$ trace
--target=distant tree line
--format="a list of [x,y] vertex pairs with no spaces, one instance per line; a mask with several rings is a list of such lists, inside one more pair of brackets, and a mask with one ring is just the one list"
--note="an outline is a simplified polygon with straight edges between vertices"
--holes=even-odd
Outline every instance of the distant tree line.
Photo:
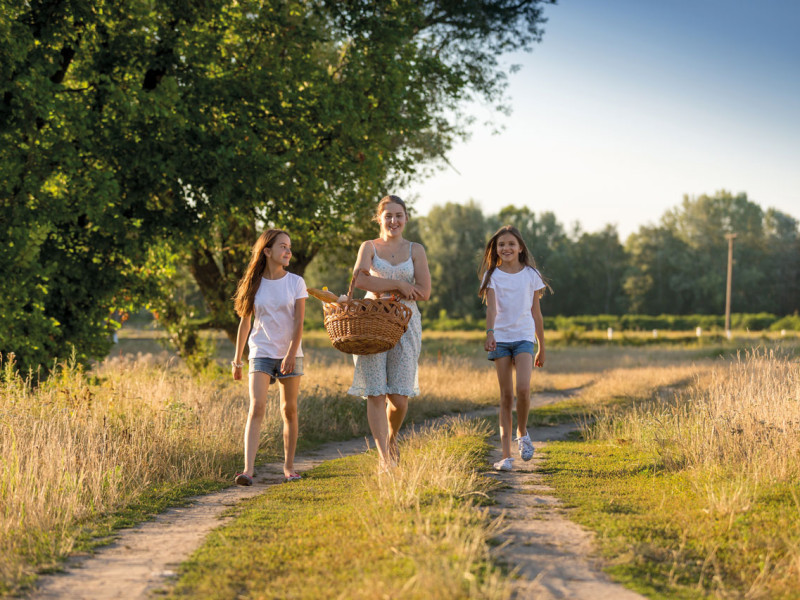
[[[539,267],[556,292],[543,300],[543,310],[547,315],[696,314],[723,314],[725,303],[728,243],[724,234],[735,232],[732,310],[741,313],[767,312],[785,316],[800,310],[800,236],[797,219],[776,209],[763,209],[743,193],[734,195],[722,190],[715,194],[684,198],[681,204],[665,213],[658,224],[643,226],[623,241],[612,224],[592,233],[576,225],[568,230],[551,211],[536,213],[527,207],[507,206],[494,215],[484,215],[477,203],[436,205],[427,215],[409,221],[408,237],[425,244],[434,284],[431,299],[421,307],[426,318],[481,319],[485,313],[477,298],[477,271],[486,239],[503,224],[512,224],[521,231]],[[341,258],[354,259],[354,250],[340,248],[326,256],[320,255],[308,270],[307,280],[320,285],[325,281],[338,288],[346,285],[350,267]]]

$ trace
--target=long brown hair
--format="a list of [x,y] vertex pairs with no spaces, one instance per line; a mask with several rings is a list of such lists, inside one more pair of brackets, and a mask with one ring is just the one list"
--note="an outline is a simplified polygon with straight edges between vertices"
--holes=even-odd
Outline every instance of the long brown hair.
[[520,246],[521,250],[519,257],[520,262],[525,266],[533,268],[541,278],[547,289],[552,293],[553,291],[548,282],[537,268],[534,257],[529,251],[519,230],[513,226],[509,225],[505,225],[499,229],[493,235],[487,243],[481,264],[478,274],[481,279],[481,284],[478,295],[486,303],[486,292],[489,282],[494,271],[502,262],[497,251],[497,244],[499,237],[507,233],[512,234],[517,240]]
[[254,299],[267,265],[267,259],[264,253],[264,248],[271,248],[280,233],[289,236],[286,231],[279,229],[267,229],[259,236],[252,249],[250,261],[244,275],[239,282],[233,299],[236,313],[241,317],[245,317],[253,313]]

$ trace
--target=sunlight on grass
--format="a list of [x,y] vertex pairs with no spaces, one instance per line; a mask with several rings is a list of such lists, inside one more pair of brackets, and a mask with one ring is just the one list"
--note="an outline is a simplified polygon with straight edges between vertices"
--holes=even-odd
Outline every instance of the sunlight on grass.
[[[233,382],[226,367],[232,349],[227,339],[216,339],[219,353],[207,371],[195,375],[169,353],[143,354],[137,349],[156,346],[157,331],[122,337],[114,356],[87,372],[68,362],[59,366],[48,380],[36,383],[19,377],[6,362],[0,386],[0,506],[0,594],[16,593],[30,585],[39,569],[53,567],[73,549],[91,546],[93,536],[108,534],[116,525],[134,523],[186,497],[226,486],[241,465],[241,440],[248,402],[247,382]],[[800,491],[797,487],[800,421],[796,359],[764,355],[731,361],[716,358],[729,347],[571,347],[549,348],[547,367],[533,373],[532,392],[551,394],[551,401],[570,394],[569,402],[543,407],[532,412],[532,423],[580,420],[603,447],[637,453],[636,459],[620,458],[628,466],[674,473],[673,485],[683,476],[676,497],[694,507],[726,532],[758,519],[757,530],[786,540],[783,546],[766,542],[763,555],[748,555],[755,566],[742,569],[756,588],[774,590],[775,574],[800,571],[800,553],[786,550],[794,540],[791,526],[775,529],[780,509],[797,521]],[[421,396],[410,400],[408,423],[497,404],[499,393],[494,369],[483,350],[481,334],[434,334],[424,344],[420,370]],[[324,333],[309,337],[299,403],[300,428],[299,453],[323,441],[368,435],[365,400],[346,395],[352,376],[352,358],[333,350]],[[450,476],[451,468],[429,469],[462,438],[454,435],[421,442],[425,435],[408,440],[408,457],[420,455],[424,460],[406,463],[401,475],[373,491],[385,505],[409,510],[448,498],[478,499],[481,492],[467,492],[476,482],[474,472],[462,481]],[[283,455],[277,386],[272,386],[258,460],[277,460]],[[698,559],[707,563],[703,576],[724,563],[722,550],[710,551],[704,545]],[[665,497],[665,491],[655,488],[653,498]],[[674,568],[674,580],[680,580],[681,569]],[[695,551],[688,540],[684,555]]]
[[[86,374],[73,363],[62,363],[48,379],[36,385],[16,374],[11,363],[6,363],[0,390],[0,449],[3,458],[0,473],[0,593],[9,593],[30,585],[38,569],[52,567],[95,532],[106,534],[115,514],[146,496],[159,496],[152,510],[162,510],[168,497],[177,502],[181,496],[202,491],[226,485],[241,466],[242,433],[248,405],[247,382],[233,382],[227,372],[212,367],[205,374],[193,375],[176,358],[163,354],[116,355]],[[311,361],[301,386],[299,405],[300,431],[299,452],[323,441],[367,435],[366,401],[345,395],[353,369],[345,360],[316,364]],[[475,401],[460,397],[460,388],[442,385],[438,393],[413,400],[409,409],[408,422],[421,422],[429,417],[472,409]],[[282,424],[278,402],[278,386],[272,386],[261,437],[258,461],[282,458]],[[138,518],[147,518],[146,510]]]
[[484,498],[493,483],[476,472],[484,462],[489,432],[487,426],[454,419],[443,426],[407,437],[401,444],[401,465],[389,473],[378,475],[374,452],[331,461],[305,474],[303,481],[272,488],[236,509],[237,519],[212,533],[204,546],[186,563],[171,597],[346,598],[360,599],[377,598],[439,599],[458,598],[508,599],[509,579],[490,563],[488,540],[498,532],[501,522],[493,519],[474,500]]
[[[559,444],[549,449],[548,469],[557,492],[574,502],[576,518],[600,533],[601,548],[612,560],[612,574],[654,597],[700,597],[710,593],[718,597],[795,598],[800,569],[800,365],[791,349],[787,352],[761,349],[745,353],[733,359],[700,366],[685,386],[662,385],[679,370],[646,393],[647,381],[614,386],[609,376],[608,389],[614,395],[624,386],[634,391],[641,384],[637,401],[601,404],[587,419],[583,430],[588,442]],[[626,379],[635,377],[635,369],[624,375]]]

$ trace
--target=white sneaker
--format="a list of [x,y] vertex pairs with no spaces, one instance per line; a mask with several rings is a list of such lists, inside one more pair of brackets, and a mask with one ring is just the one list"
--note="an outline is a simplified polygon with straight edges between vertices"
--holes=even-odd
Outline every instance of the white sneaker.
[[529,434],[524,435],[526,436],[516,438],[519,445],[519,449],[522,460],[527,461],[531,460],[533,456],[534,452],[534,448],[531,440]]
[[498,462],[493,465],[494,469],[498,471],[511,471],[513,468],[513,458],[509,457]]

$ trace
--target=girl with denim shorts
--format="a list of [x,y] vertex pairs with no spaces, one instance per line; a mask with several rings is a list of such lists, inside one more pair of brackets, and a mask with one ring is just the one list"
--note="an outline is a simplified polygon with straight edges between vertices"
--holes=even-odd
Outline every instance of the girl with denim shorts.
[[[512,414],[514,391],[512,370],[516,369],[517,425],[517,440],[521,457],[525,462],[533,457],[533,445],[527,430],[527,420],[530,407],[530,382],[533,366],[543,367],[545,358],[543,321],[539,300],[546,285],[531,256],[520,233],[515,227],[507,225],[499,229],[487,243],[480,271],[483,280],[478,294],[486,303],[487,309],[485,350],[489,352],[488,358],[495,363],[500,390],[500,428],[502,459],[493,465],[496,470],[509,471],[514,467],[511,453]],[[538,346],[534,357],[534,343]]]
[[245,342],[249,347],[249,380],[250,406],[244,434],[244,471],[235,475],[235,483],[248,486],[253,484],[255,456],[258,446],[260,429],[265,413],[269,386],[277,380],[280,384],[281,413],[283,418],[284,466],[285,482],[302,478],[294,469],[293,463],[298,434],[297,402],[300,378],[303,374],[303,355],[301,341],[307,291],[303,278],[285,270],[292,256],[290,239],[286,231],[271,229],[263,232],[254,245],[250,262],[234,297],[235,309],[241,320],[238,328],[235,357],[231,364],[234,380],[241,380]]
[[418,363],[421,347],[421,320],[416,301],[429,299],[431,283],[427,259],[423,246],[404,239],[403,232],[408,219],[405,203],[398,196],[388,195],[379,202],[374,219],[380,226],[380,236],[361,245],[354,270],[355,286],[368,292],[367,297],[372,298],[388,295],[396,296],[413,311],[407,330],[396,345],[386,352],[369,355],[354,355],[355,366],[352,386],[348,390],[349,394],[367,398],[367,416],[380,458],[379,469],[383,472],[396,465],[399,459],[397,436],[407,411],[408,398],[419,394],[418,377]]

